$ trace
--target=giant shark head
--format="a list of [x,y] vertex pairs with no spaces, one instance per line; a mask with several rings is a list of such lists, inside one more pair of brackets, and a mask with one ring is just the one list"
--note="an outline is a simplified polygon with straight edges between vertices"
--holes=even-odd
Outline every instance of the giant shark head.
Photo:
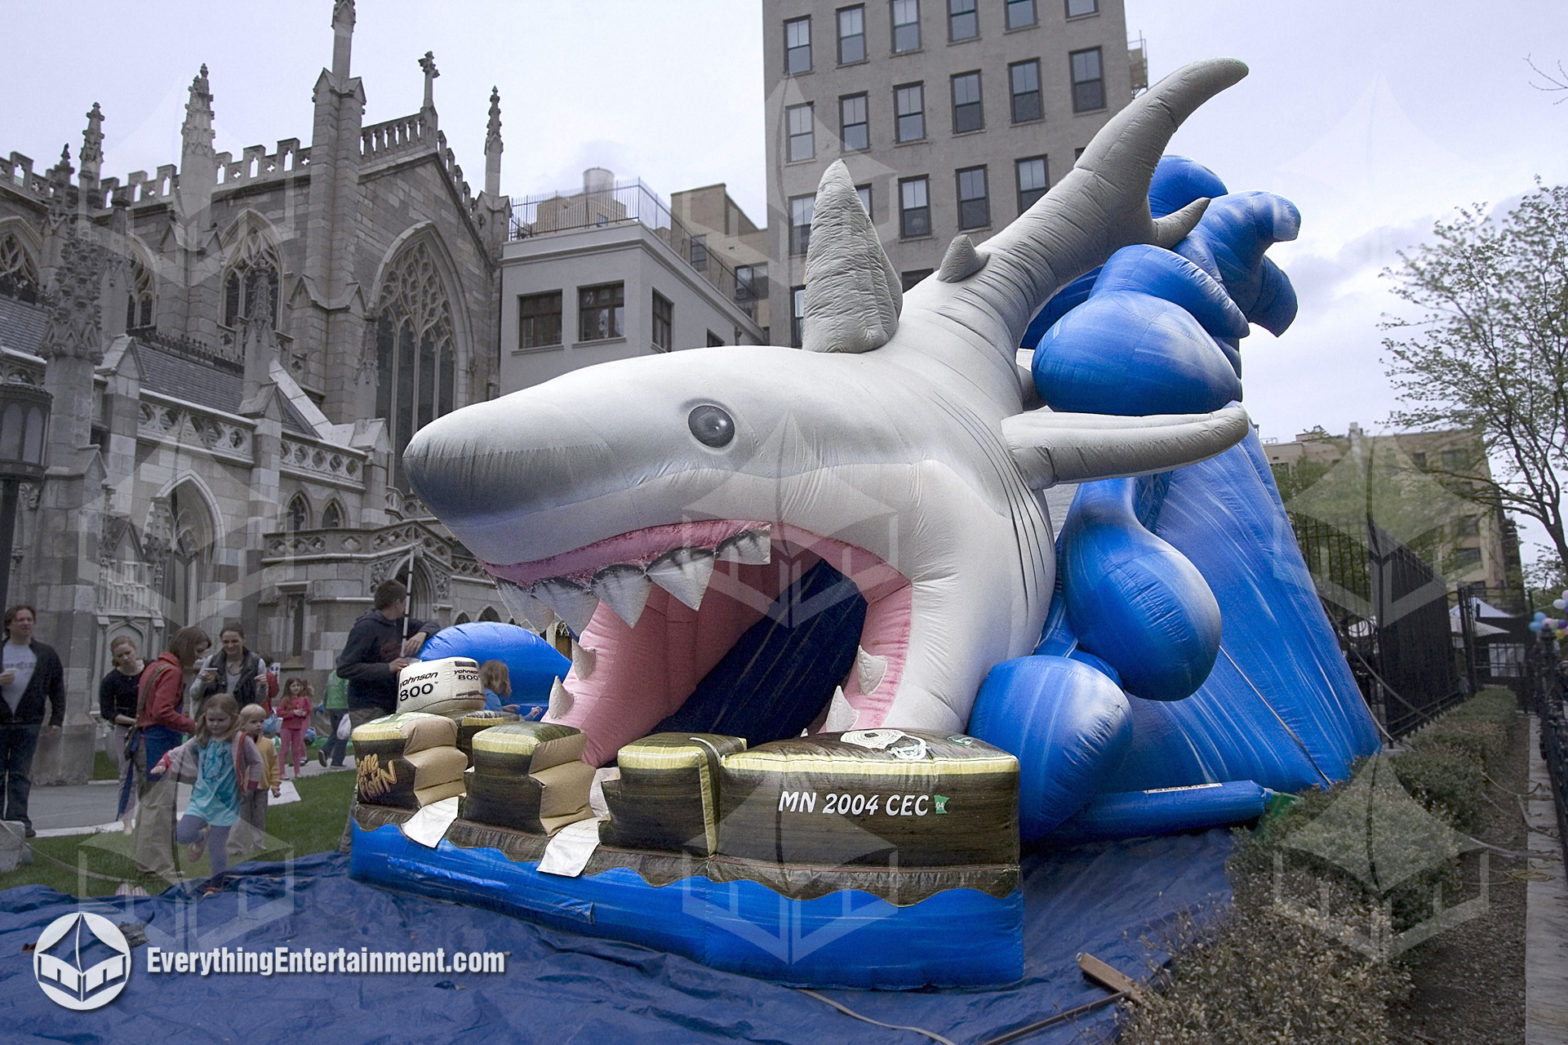
[[1052,528],[1039,491],[1053,483],[1147,473],[1202,459],[1235,443],[1248,424],[1239,406],[1209,414],[1136,418],[1058,413],[1037,406],[1013,352],[1030,318],[1055,290],[1129,243],[1175,244],[1192,228],[1206,200],[1154,222],[1147,204],[1148,180],[1171,133],[1199,104],[1246,74],[1241,63],[1215,59],[1174,73],[1111,120],[1064,179],[1008,228],[978,247],[960,235],[935,275],[903,295],[842,163],[829,167],[819,187],[808,256],[803,351],[773,346],[696,349],[598,365],[441,418],[417,432],[404,457],[417,494],[490,571],[514,616],[542,629],[558,616],[575,634],[579,661],[548,716],[588,733],[588,760],[601,763],[672,715],[747,630],[780,607],[777,598],[810,567],[824,561],[850,581],[864,606],[858,650],[838,689],[800,693],[813,728],[964,728],[980,682],[993,664],[1034,648],[1054,586]]

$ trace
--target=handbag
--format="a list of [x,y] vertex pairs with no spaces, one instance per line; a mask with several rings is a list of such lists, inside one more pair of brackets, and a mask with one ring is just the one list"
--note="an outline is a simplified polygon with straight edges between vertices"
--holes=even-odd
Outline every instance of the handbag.
[[348,714],[344,713],[340,719],[334,734],[336,739],[342,741],[347,741],[351,738],[352,730],[352,723]]

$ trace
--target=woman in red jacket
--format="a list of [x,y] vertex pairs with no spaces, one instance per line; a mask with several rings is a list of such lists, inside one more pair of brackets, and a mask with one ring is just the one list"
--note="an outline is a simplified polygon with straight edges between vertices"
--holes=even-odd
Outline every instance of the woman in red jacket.
[[146,667],[141,676],[138,694],[136,764],[145,780],[147,771],[158,763],[164,753],[181,744],[181,734],[195,734],[196,723],[182,711],[183,679],[211,644],[202,628],[192,626],[179,629],[170,641],[168,649]]

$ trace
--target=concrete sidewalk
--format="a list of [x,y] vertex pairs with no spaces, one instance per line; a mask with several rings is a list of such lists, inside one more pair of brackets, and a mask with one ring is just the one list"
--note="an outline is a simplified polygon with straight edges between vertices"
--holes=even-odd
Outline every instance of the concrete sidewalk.
[[1530,716],[1530,789],[1521,802],[1528,827],[1529,872],[1527,889],[1525,965],[1526,993],[1526,1045],[1552,1045],[1568,1041],[1568,881],[1565,877],[1564,853],[1550,775],[1541,752],[1539,716]]
[[[77,785],[34,786],[29,799],[29,812],[39,837],[50,837],[120,831],[123,827],[115,818],[119,789],[119,781],[106,780]],[[350,755],[342,768],[324,768],[313,758],[305,764],[301,775],[307,777],[329,772],[353,772],[354,760]]]

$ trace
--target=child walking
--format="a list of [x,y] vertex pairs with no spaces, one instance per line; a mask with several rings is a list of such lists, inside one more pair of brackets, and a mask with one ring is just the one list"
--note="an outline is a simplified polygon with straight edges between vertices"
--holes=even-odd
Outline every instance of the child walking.
[[196,765],[196,776],[189,805],[176,826],[175,842],[188,845],[187,858],[194,863],[206,848],[210,851],[212,882],[208,891],[215,891],[227,869],[226,837],[239,818],[242,793],[261,787],[261,756],[252,738],[239,729],[239,706],[231,694],[216,694],[206,699],[194,738],[165,756],[173,764]]
[[285,771],[289,765],[293,766],[295,779],[299,777],[301,769],[308,756],[305,734],[309,725],[314,703],[314,692],[309,683],[301,677],[294,677],[289,680],[277,708],[281,721],[282,760]]
[[272,797],[280,797],[281,788],[276,747],[271,739],[262,739],[262,724],[267,715],[265,707],[259,704],[248,704],[239,711],[240,729],[257,747],[261,761],[261,787],[243,792],[240,797],[240,817],[228,839],[227,854],[230,862],[239,862],[261,848],[265,832],[269,789]]

